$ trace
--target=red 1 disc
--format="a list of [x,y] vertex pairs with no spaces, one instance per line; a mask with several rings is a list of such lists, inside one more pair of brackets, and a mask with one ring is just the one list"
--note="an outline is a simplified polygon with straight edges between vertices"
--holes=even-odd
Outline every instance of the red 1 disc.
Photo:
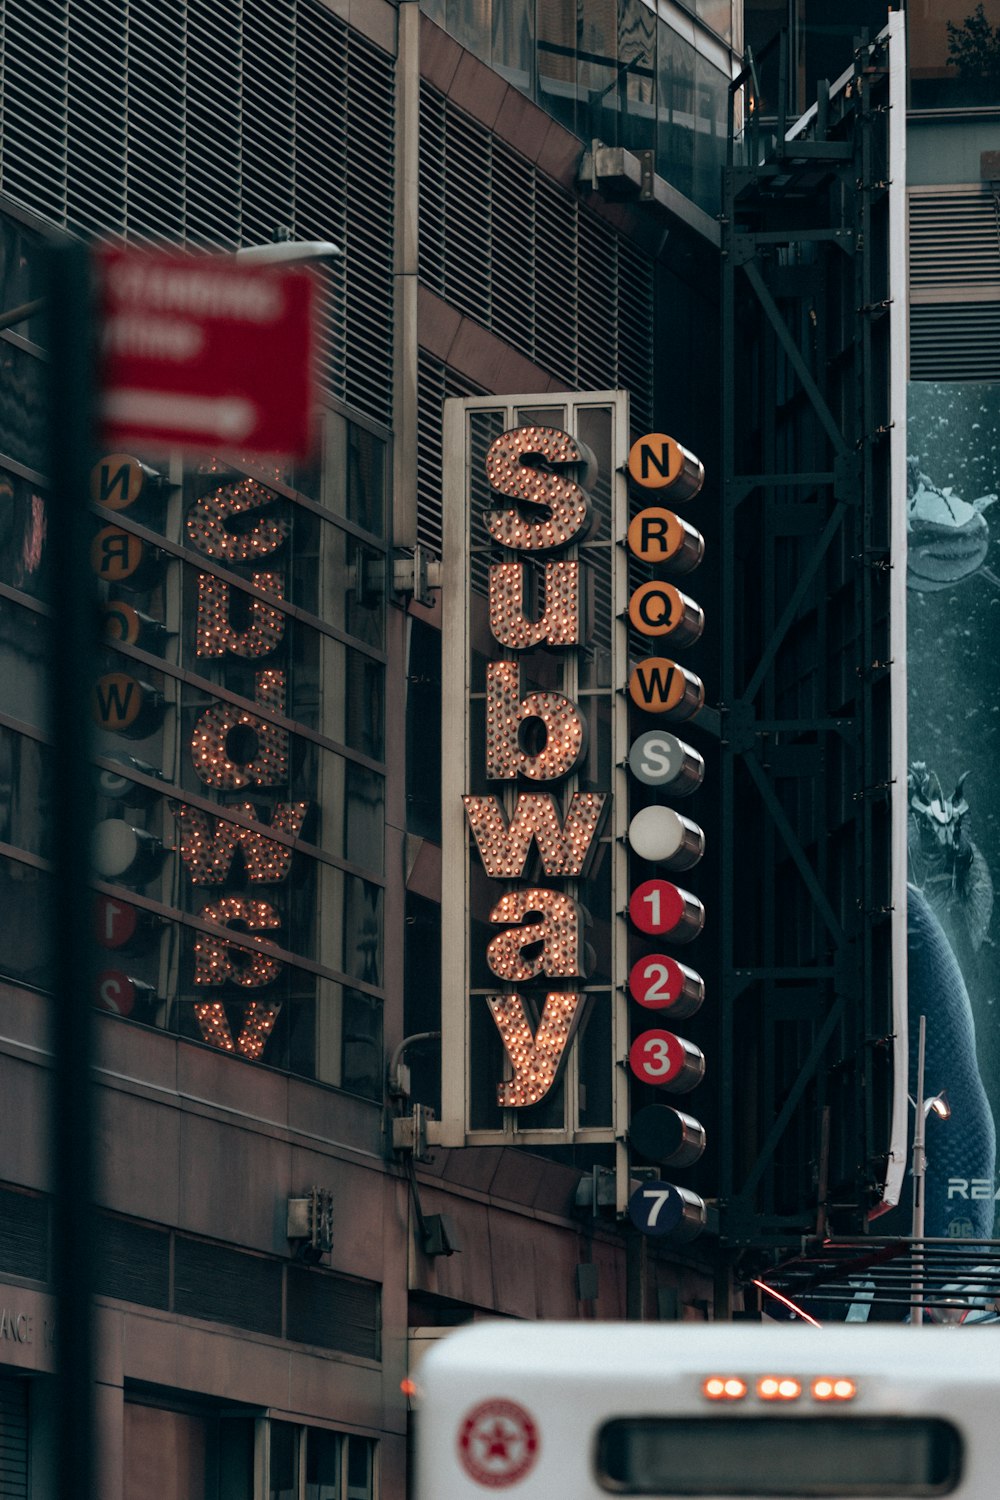
[[632,996],[640,1005],[654,1010],[668,1008],[675,1004],[685,987],[685,973],[675,959],[663,954],[651,954],[640,959],[633,965],[629,977],[629,989]]
[[102,894],[95,897],[94,924],[96,940],[103,948],[119,948],[130,940],[136,931],[138,915],[135,907]]
[[663,1030],[651,1030],[643,1033],[633,1042],[629,1054],[629,1064],[633,1073],[644,1082],[655,1085],[662,1085],[672,1082],[680,1073],[686,1062],[686,1053],[678,1038],[671,1032]]
[[664,934],[674,929],[680,922],[684,913],[684,902],[678,887],[668,881],[660,879],[651,879],[642,883],[632,892],[629,902],[629,914],[633,923],[640,931],[652,935]]

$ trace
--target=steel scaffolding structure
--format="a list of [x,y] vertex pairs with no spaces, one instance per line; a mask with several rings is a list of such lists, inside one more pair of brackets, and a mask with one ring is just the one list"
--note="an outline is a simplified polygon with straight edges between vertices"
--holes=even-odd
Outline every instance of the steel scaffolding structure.
[[889,1149],[893,1080],[892,657],[899,638],[890,641],[892,424],[891,333],[902,288],[890,287],[890,120],[888,36],[858,42],[851,69],[791,128],[781,113],[766,128],[752,59],[734,84],[723,222],[723,473],[721,628],[720,1232],[731,1248],[777,1246],[807,1234],[859,1233],[881,1198]]

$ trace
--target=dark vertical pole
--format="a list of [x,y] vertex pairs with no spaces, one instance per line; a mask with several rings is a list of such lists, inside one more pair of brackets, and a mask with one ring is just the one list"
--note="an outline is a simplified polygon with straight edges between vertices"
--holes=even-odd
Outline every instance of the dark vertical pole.
[[52,874],[50,908],[53,987],[53,1116],[54,1244],[60,1500],[95,1500],[93,1261],[94,1106],[92,1076],[92,1002],[95,968],[91,952],[91,907],[88,888],[94,800],[89,735],[96,613],[88,559],[90,539],[89,474],[92,462],[94,366],[89,254],[86,245],[65,239],[49,248],[48,310],[49,384],[49,547],[53,642],[50,653],[52,760]]
[[[730,89],[728,165],[723,175],[723,204],[721,274],[721,380],[722,386],[720,564],[720,698],[723,708],[719,764],[720,891],[719,934],[719,960],[720,980],[718,1085],[719,1113],[719,1197],[723,1231],[730,1229],[726,1219],[735,1189],[736,1169],[734,1096],[735,1080],[735,1035],[738,990],[735,969],[735,748],[732,742],[732,719],[726,717],[735,700],[735,530],[739,496],[736,484],[736,431],[735,410],[737,359],[736,338],[735,249],[736,173],[733,137],[736,87]],[[755,154],[750,165],[758,164]]]
[[713,1270],[713,1319],[718,1322],[732,1322],[734,1310],[734,1289],[732,1261],[729,1256],[720,1255],[716,1258]]
[[648,1237],[626,1224],[625,1229],[626,1270],[626,1319],[632,1321],[647,1321],[647,1312],[649,1271]]

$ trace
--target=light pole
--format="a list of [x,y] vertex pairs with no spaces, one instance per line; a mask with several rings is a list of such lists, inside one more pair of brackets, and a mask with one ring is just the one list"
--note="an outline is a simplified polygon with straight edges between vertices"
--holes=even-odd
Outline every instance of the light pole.
[[916,1083],[915,1116],[912,1153],[912,1223],[911,1227],[912,1251],[911,1325],[918,1326],[923,1322],[923,1242],[925,1218],[925,1184],[926,1174],[924,1084],[926,1028],[926,1016],[922,1013],[919,1018],[917,1075]]
[[925,1193],[927,1161],[925,1146],[926,1119],[932,1111],[945,1120],[951,1115],[944,1089],[925,1101],[924,1088],[926,1032],[926,1015],[919,1016],[916,1098],[912,1101],[915,1113],[912,1153],[912,1175],[913,1181],[911,1238],[912,1242],[911,1325],[918,1326],[923,1323],[923,1276],[924,1268],[923,1245],[925,1222]]

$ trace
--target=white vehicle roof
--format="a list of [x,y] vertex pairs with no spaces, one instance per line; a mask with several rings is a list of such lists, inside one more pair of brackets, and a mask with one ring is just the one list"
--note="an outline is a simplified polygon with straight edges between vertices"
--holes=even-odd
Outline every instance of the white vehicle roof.
[[523,1382],[589,1374],[602,1375],[602,1384],[619,1378],[630,1389],[640,1375],[647,1379],[659,1373],[674,1380],[682,1371],[702,1375],[718,1369],[762,1371],[777,1360],[792,1373],[824,1373],[832,1361],[852,1374],[914,1374],[915,1339],[922,1339],[919,1365],[925,1369],[929,1358],[941,1378],[968,1375],[1000,1377],[1000,1343],[994,1355],[986,1341],[978,1341],[974,1349],[951,1328],[880,1324],[827,1326],[819,1329],[800,1323],[573,1323],[488,1320],[464,1326],[438,1342],[421,1363],[421,1384],[427,1391],[484,1380],[516,1379]]
[[[1000,1467],[1000,1427],[994,1414],[1000,1381],[1000,1346],[986,1334],[973,1342],[953,1328],[880,1324],[814,1328],[801,1324],[562,1323],[491,1321],[470,1325],[441,1340],[422,1360],[418,1380],[418,1500],[484,1500],[489,1492],[514,1500],[608,1500],[594,1467],[599,1433],[605,1423],[616,1418],[680,1417],[787,1418],[907,1416],[949,1422],[961,1436],[963,1481],[952,1493],[961,1500],[996,1500]],[[798,1377],[804,1388],[795,1402],[764,1402],[754,1390],[757,1378],[768,1375]],[[701,1390],[704,1379],[714,1375],[741,1377],[747,1384],[746,1399],[710,1402]],[[857,1384],[853,1400],[818,1403],[808,1384],[817,1377],[845,1378]]]

